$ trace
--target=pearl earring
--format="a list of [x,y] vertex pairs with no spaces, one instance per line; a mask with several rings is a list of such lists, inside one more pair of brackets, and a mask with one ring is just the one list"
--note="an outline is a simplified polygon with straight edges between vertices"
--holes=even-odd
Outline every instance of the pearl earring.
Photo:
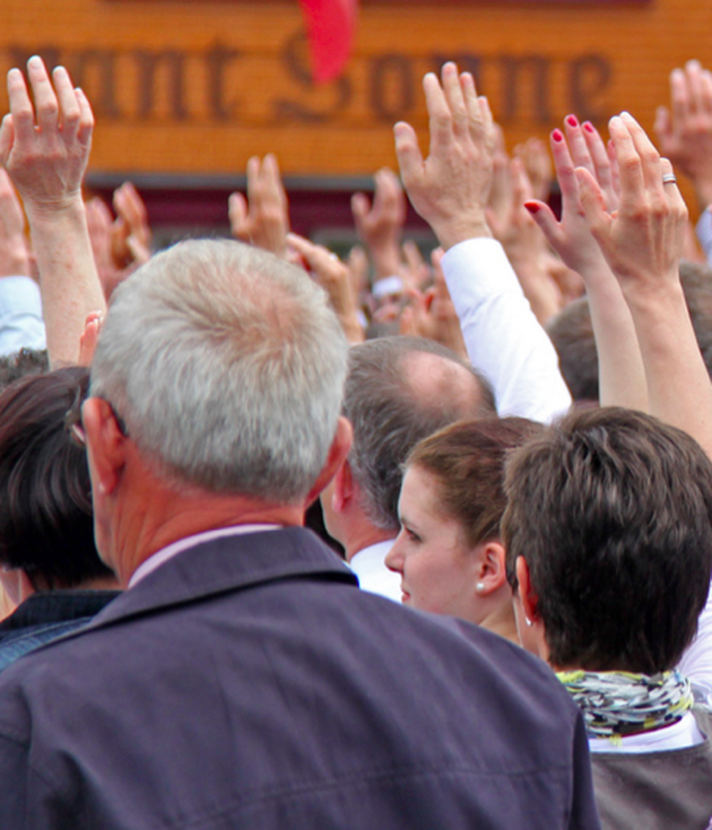
[[531,620],[527,617],[525,617],[525,621],[527,626],[530,627],[533,625],[533,621]]
[[476,583],[476,592],[479,593],[483,593],[485,590],[485,586],[484,582],[480,582]]

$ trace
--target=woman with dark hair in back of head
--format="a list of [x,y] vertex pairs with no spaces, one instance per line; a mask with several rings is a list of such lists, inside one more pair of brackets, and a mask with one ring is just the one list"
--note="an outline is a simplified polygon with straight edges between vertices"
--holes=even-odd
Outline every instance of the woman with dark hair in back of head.
[[19,606],[0,626],[0,670],[26,652],[87,622],[118,594],[115,576],[99,559],[94,542],[90,478],[85,450],[72,440],[66,426],[67,416],[78,409],[88,389],[89,369],[72,367],[18,380],[0,394],[0,581],[8,595]]

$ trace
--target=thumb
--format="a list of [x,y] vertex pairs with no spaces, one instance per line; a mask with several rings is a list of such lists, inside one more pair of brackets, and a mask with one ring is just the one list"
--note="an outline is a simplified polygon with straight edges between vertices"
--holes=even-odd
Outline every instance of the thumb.
[[536,200],[531,199],[524,202],[524,206],[535,223],[542,232],[548,243],[556,250],[560,239],[560,225],[551,209],[546,203]]
[[417,140],[415,132],[411,126],[405,122],[398,122],[394,127],[395,149],[403,182],[406,190],[419,179],[422,173],[423,159]]

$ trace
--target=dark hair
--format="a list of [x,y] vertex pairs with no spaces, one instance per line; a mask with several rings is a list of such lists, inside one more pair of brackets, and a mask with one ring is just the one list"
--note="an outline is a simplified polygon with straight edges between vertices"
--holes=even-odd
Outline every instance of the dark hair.
[[508,417],[458,422],[421,441],[409,455],[405,465],[418,467],[435,476],[438,482],[438,501],[443,513],[461,524],[469,547],[500,538],[500,523],[506,504],[503,482],[505,460],[509,452],[545,430],[542,424],[519,417]]
[[[369,341],[350,348],[349,370],[345,386],[344,413],[353,425],[354,439],[349,461],[363,496],[363,508],[371,521],[381,529],[397,531],[399,527],[397,506],[402,480],[402,466],[408,454],[416,443],[444,426],[464,418],[495,414],[493,393],[488,383],[467,363],[446,347],[425,338],[398,336]],[[411,363],[420,354],[435,355],[443,360],[443,370],[424,378]],[[455,375],[464,368],[472,377],[472,388],[467,390]]]
[[49,371],[49,360],[47,351],[23,348],[18,351],[8,355],[0,355],[0,392],[19,379],[27,376],[43,374]]
[[691,436],[641,413],[615,408],[575,412],[511,455],[506,466],[505,491],[509,500],[502,523],[509,582],[516,589],[515,562],[520,555],[527,563],[553,666],[652,673],[673,668],[692,639],[709,590],[712,561],[712,463]]
[[[597,352],[591,319],[588,299],[584,297],[572,302],[547,323],[547,331],[558,354],[562,375],[575,401],[599,401],[599,377]],[[682,260],[680,267],[680,278],[697,341],[710,377],[712,377],[712,270],[706,265]]]
[[547,323],[547,332],[553,343],[558,355],[561,372],[574,401],[598,401],[599,395],[598,356],[593,331],[588,300],[584,297],[571,302],[558,314]]
[[89,369],[73,367],[21,379],[0,394],[0,562],[12,568],[22,568],[36,588],[70,588],[94,578],[108,576],[112,573],[99,559],[94,542],[90,480],[85,450],[73,444],[65,428],[64,417],[79,395],[86,395],[89,379]]

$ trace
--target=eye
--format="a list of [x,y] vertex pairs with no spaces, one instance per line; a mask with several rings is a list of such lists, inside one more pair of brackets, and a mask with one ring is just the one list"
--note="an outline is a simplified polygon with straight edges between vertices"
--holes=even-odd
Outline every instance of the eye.
[[408,540],[413,542],[418,543],[422,541],[421,537],[415,532],[409,528],[403,525],[403,529]]

